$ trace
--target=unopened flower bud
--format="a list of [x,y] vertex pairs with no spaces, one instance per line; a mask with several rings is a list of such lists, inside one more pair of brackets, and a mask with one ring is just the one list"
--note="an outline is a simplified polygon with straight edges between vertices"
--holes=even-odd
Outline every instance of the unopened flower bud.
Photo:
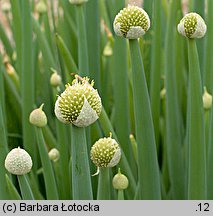
[[45,127],[47,123],[47,119],[46,115],[42,109],[43,109],[44,104],[43,104],[39,107],[41,108],[38,108],[32,111],[29,118],[30,123],[38,127]]
[[114,20],[113,26],[115,31],[116,35],[124,37],[128,39],[136,39],[141,37],[147,32],[150,27],[150,20],[148,14],[141,8],[137,6],[135,6],[129,5],[129,6],[120,11],[116,16]]
[[19,147],[11,150],[6,157],[5,162],[5,167],[8,171],[9,172],[15,175],[23,175],[29,173],[32,167],[32,161],[31,156],[24,150]]
[[113,178],[113,181],[112,182],[114,189],[121,190],[127,189],[127,188],[129,184],[128,178],[120,172],[120,168],[118,172]]
[[8,74],[8,75],[12,75],[16,74],[14,67],[8,62],[5,62],[5,67]]
[[89,0],[69,0],[70,3],[75,5],[79,5],[87,2]]
[[104,56],[112,56],[113,52],[112,46],[110,41],[108,42],[107,43],[104,48],[103,53]]
[[207,29],[205,22],[201,16],[199,14],[195,13],[188,13],[183,17],[178,25],[178,32],[182,35],[189,38],[200,38],[204,37],[205,34]]
[[78,127],[86,127],[93,123],[98,119],[101,112],[102,106],[101,99],[97,91],[93,88],[94,82],[89,83],[89,79],[87,78],[81,78],[81,80],[77,80],[80,78],[76,75],[76,79],[73,80],[72,85],[66,85],[66,89],[65,90],[58,98],[55,104],[55,113],[57,118],[62,122],[67,124],[71,123]]
[[211,108],[212,104],[212,95],[210,95],[207,91],[206,87],[204,87],[204,93],[202,99],[203,97],[203,105],[204,109],[209,110]]
[[113,139],[110,137],[106,138],[102,138],[100,139],[92,146],[90,154],[91,158],[91,159],[96,166],[101,168],[106,167],[112,167],[116,166],[119,162],[121,157],[121,151],[119,146],[115,139]]
[[52,160],[53,162],[57,162],[58,161],[60,157],[60,153],[56,148],[52,148],[49,152],[48,155],[51,161]]
[[47,12],[47,7],[45,2],[43,1],[45,0],[41,0],[37,3],[36,7],[36,11],[40,14],[43,14]]
[[53,87],[57,87],[61,85],[62,81],[61,77],[56,71],[54,72],[53,73],[50,78],[50,83]]
[[160,97],[161,99],[165,99],[166,97],[166,88],[163,88],[160,92]]

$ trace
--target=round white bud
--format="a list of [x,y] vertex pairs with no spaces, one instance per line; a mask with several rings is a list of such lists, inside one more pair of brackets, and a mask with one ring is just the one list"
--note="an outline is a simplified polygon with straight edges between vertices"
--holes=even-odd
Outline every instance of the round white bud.
[[6,157],[5,162],[5,167],[8,171],[9,172],[15,175],[22,175],[26,174],[30,172],[32,167],[32,161],[31,156],[24,150],[19,147],[11,150]]

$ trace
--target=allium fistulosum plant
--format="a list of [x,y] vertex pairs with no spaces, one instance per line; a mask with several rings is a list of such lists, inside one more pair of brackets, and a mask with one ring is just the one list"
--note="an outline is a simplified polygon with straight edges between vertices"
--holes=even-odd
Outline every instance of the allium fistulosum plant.
[[189,0],[187,6],[181,4],[182,0],[149,0],[137,1],[133,4],[124,0],[72,0],[54,1],[42,0],[36,1],[16,0],[2,0],[0,4],[0,121],[0,199],[33,199],[90,200],[173,199],[213,199],[213,150],[213,120],[212,103],[213,81],[213,25],[213,1]]

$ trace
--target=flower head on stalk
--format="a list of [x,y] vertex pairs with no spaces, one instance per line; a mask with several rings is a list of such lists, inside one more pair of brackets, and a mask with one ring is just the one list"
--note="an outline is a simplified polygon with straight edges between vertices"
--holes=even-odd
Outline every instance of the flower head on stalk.
[[120,11],[116,16],[114,20],[113,26],[115,31],[116,35],[127,38],[128,39],[136,39],[141,37],[147,32],[150,27],[150,20],[148,15],[146,12],[146,11],[139,7],[138,6],[128,5],[129,6],[125,8]]
[[93,162],[98,168],[97,175],[99,172],[99,168],[103,168],[112,167],[116,166],[119,162],[121,157],[121,150],[118,143],[117,144],[116,140],[111,138],[111,134],[110,137],[106,138],[107,137],[101,138],[97,141],[95,143],[92,147],[90,153],[91,159]]
[[93,123],[98,119],[102,109],[101,99],[99,95],[97,90],[93,88],[94,82],[93,80],[90,84],[88,77],[83,78],[76,76],[72,83],[72,85],[68,84],[65,90],[58,98],[55,104],[55,113],[57,118],[62,122],[67,124],[71,123],[78,127],[86,127]]
[[204,20],[203,19],[199,14],[195,13],[188,13],[181,19],[180,23],[179,23],[177,28],[179,33],[184,36],[188,38],[200,38],[204,37],[205,33],[206,33],[207,27]]

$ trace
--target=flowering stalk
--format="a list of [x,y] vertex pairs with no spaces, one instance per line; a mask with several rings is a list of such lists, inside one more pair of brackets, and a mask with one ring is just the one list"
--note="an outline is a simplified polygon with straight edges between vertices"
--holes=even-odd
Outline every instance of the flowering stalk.
[[98,182],[98,187],[97,200],[110,200],[110,183],[109,170],[110,172],[109,168],[100,168],[100,170]]
[[31,10],[31,2],[22,0],[21,3],[22,7],[21,14],[22,27],[21,25],[22,31],[21,43],[22,57],[21,68],[20,73],[21,71],[21,76],[20,76],[22,80],[21,85],[21,91],[22,99],[24,106],[22,106],[22,111],[23,141],[23,145],[25,149],[29,152],[33,159],[35,164],[35,169],[36,167],[36,145],[34,145],[34,140],[35,142],[34,136],[33,129],[30,125],[28,120],[29,114],[33,107],[34,101],[34,77],[32,65],[33,61],[32,48],[32,33]]
[[66,124],[73,123],[72,130],[72,143],[71,150],[72,158],[72,177],[73,199],[92,199],[92,192],[90,174],[89,164],[88,160],[87,147],[86,139],[85,128],[93,123],[98,119],[101,112],[102,106],[101,99],[96,89],[93,88],[94,82],[89,83],[89,79],[76,76],[71,85],[67,85],[65,90],[58,98],[55,105],[55,113],[58,119],[62,122]]
[[[144,69],[143,63],[139,46],[138,39],[139,38],[146,33],[150,26],[150,21],[148,16],[146,12],[142,9],[138,7],[134,6],[129,6],[123,9],[115,18],[114,23],[114,30],[118,36],[122,36],[130,40],[129,41],[132,67],[133,97],[134,105],[134,110],[136,130],[136,136],[137,142],[141,145],[138,145],[138,157],[140,193],[139,194],[141,198],[146,199],[160,199],[160,181],[156,147],[153,123],[152,119],[151,110],[147,86]],[[142,165],[146,163],[146,166]]]
[[[207,19],[208,29],[206,43],[206,53],[205,72],[205,82],[207,86],[212,95],[213,89],[213,84],[212,86],[213,80],[212,72],[213,70],[213,63],[212,59],[213,53],[213,43],[212,39],[213,35],[213,27],[211,24],[211,23],[213,19],[213,13],[211,12],[213,9],[213,1],[209,0],[208,1],[207,3],[208,5],[207,9],[208,7]],[[212,137],[213,131],[213,113],[211,108],[210,122],[210,126],[209,134],[210,132],[211,136],[209,136],[209,141],[208,145],[209,147],[208,152],[207,171],[208,174],[207,179],[207,189],[208,187],[207,194],[207,198],[209,199],[213,199],[213,186],[212,188],[213,174],[212,170],[213,162],[213,135]]]
[[42,110],[43,105],[41,105],[41,107],[32,111],[30,115],[30,123],[34,125],[35,127],[36,138],[39,151],[41,159],[42,165],[44,172],[43,172],[45,184],[47,199],[53,199],[57,200],[58,199],[58,195],[55,178],[53,171],[53,166],[52,168],[51,162],[49,158],[48,153],[44,139],[42,131],[42,127],[45,127],[47,123],[47,119],[45,114]]
[[[129,41],[130,45],[131,57],[132,68],[133,90],[134,109],[135,113],[136,135],[138,144],[138,157],[139,173],[140,191],[140,195],[145,199],[160,199],[160,186],[159,171],[157,159],[157,154],[154,133],[154,129],[152,119],[150,103],[149,99],[147,86],[145,76],[142,59],[137,39]],[[147,166],[142,166],[145,162]]]
[[20,175],[19,177],[18,175],[18,180],[21,191],[22,197],[25,200],[34,200],[34,198],[29,182],[26,175]]
[[[58,121],[55,122],[56,124],[57,140],[60,145],[58,145],[59,151],[60,149],[60,154],[64,156],[62,157],[61,157],[59,162],[60,164],[60,169],[57,169],[58,172],[56,173],[60,174],[58,177],[60,179],[58,183],[59,183],[60,185],[63,180],[63,185],[60,187],[62,188],[59,192],[62,199],[70,199],[71,197],[70,183],[71,179],[69,178],[70,176],[66,174],[69,173],[69,164],[68,166],[69,160],[69,152],[67,151],[67,147],[66,130],[65,125]],[[62,83],[60,75],[59,75],[55,70],[50,79],[50,83],[52,87],[53,94],[54,96],[58,95],[60,91],[60,87]]]
[[1,186],[0,195],[0,199],[9,199],[8,193],[6,187],[7,189],[5,177],[4,174],[5,174],[5,170],[3,166],[5,157],[6,156],[7,146],[7,140],[5,128],[3,113],[1,99],[0,101],[0,141],[1,139],[0,146],[1,149],[0,154],[0,160],[1,166],[0,164],[1,169],[1,173],[2,172],[0,176]]
[[[129,107],[128,90],[128,70],[127,47],[127,41],[126,41],[119,37],[115,37],[114,43],[113,60],[112,74],[113,88],[114,97],[115,111],[115,119],[114,121],[116,133],[118,137],[121,147],[125,154],[134,174],[136,173],[136,164],[132,156],[133,152],[132,148],[129,141],[128,136],[130,133]],[[115,3],[116,7],[115,11],[118,11],[125,6],[125,2],[126,1],[122,0]],[[123,62],[122,64],[118,64],[118,62]]]
[[[124,153],[123,151],[122,153],[122,158],[119,164],[119,165],[123,171],[124,170],[127,174],[128,175],[130,184],[128,189],[127,190],[128,195],[129,193],[129,198],[132,199],[133,199],[133,195],[136,188],[136,182],[130,166],[128,162]],[[109,119],[103,107],[102,110],[99,120],[101,125],[101,127],[104,132],[105,136],[106,136],[111,132],[113,137],[117,140],[118,140],[117,136]]]
[[[183,166],[183,159],[181,153],[182,143],[180,129],[180,121],[177,92],[177,85],[175,77],[175,59],[173,53],[174,48],[174,44],[173,39],[174,41],[175,19],[174,15],[176,10],[175,4],[176,6],[176,1],[172,0],[174,1],[170,1],[169,8],[169,13],[167,30],[166,34],[165,57],[165,72],[166,78],[165,80],[166,88],[166,140],[168,163],[169,175],[171,183],[172,191],[172,195],[178,199],[183,199],[184,195]],[[173,159],[175,158],[179,158],[179,161]]]
[[7,187],[10,195],[10,199],[17,200],[21,200],[21,198],[16,188],[9,177],[8,177],[7,173],[5,176],[7,184]]
[[206,167],[205,154],[206,154],[204,145],[205,141],[204,134],[204,125],[202,101],[202,90],[200,73],[199,66],[199,60],[197,52],[195,40],[188,40],[188,47],[189,69],[190,91],[190,114],[189,137],[189,149],[190,147],[189,154],[189,184],[188,193],[189,199],[206,199]]
[[114,189],[117,189],[118,191],[118,200],[124,200],[124,190],[127,189],[128,185],[129,185],[128,178],[120,172],[120,167],[118,171],[118,172],[113,178],[112,182]]
[[85,128],[79,128],[73,125],[72,128],[72,152],[71,150],[72,156],[72,183],[73,195],[73,199],[80,200],[91,200],[93,199],[92,190],[91,180],[90,176],[89,159],[88,159],[86,139]]
[[76,5],[77,20],[78,34],[78,64],[80,75],[84,76],[88,76],[89,74],[89,70],[88,53],[87,38],[86,31],[86,27],[84,9],[85,3],[88,1],[86,0],[70,0],[70,3]]
[[205,55],[206,57],[204,66],[205,66],[204,70],[205,74],[205,84],[210,93],[212,94],[213,90],[213,83],[212,85],[213,75],[212,71],[213,69],[213,63],[212,59],[213,53],[213,40],[212,42],[213,34],[213,25],[211,24],[213,19],[213,12],[212,14],[213,6],[213,1],[209,0],[208,0],[207,5],[208,5],[207,10],[208,8],[207,17],[207,21],[208,29],[206,39],[206,51]]
[[195,13],[189,13],[182,19],[178,25],[178,29],[179,33],[188,38],[188,50],[189,72],[189,110],[188,108],[189,116],[189,150],[188,189],[188,199],[206,199],[206,153],[205,142],[204,121],[204,117],[202,95],[202,85],[201,78],[199,61],[195,38],[201,38],[205,35],[206,31],[206,26],[204,21],[201,16]]
[[120,160],[121,156],[121,152],[120,148],[118,144],[115,140],[111,138],[111,134],[110,132],[110,137],[106,138],[102,138],[100,139],[92,146],[90,154],[93,162],[97,167],[97,174],[99,174],[98,190],[97,197],[98,200],[109,200],[110,198],[110,185],[109,168],[112,167],[116,166]]
[[[158,147],[159,145],[159,132],[160,102],[160,93],[159,95],[160,87],[160,83],[161,69],[160,71],[161,65],[161,15],[161,10],[162,10],[160,1],[159,0],[155,0],[153,1],[154,7],[154,13],[153,18],[157,17],[153,23],[154,27],[153,28],[154,33],[153,37],[152,48],[151,46],[153,56],[151,60],[150,89],[150,99],[152,111],[153,121],[155,133],[156,143]],[[146,4],[144,6],[149,2],[151,1],[145,1]]]

